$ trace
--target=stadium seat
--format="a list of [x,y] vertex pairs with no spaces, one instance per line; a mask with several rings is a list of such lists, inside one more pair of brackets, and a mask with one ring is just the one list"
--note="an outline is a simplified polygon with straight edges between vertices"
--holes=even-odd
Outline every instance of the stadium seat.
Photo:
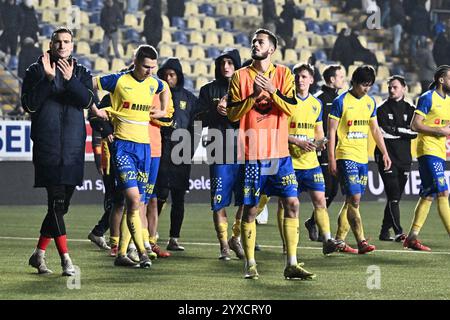
[[85,0],[75,0],[74,3],[75,5],[79,7],[82,12],[87,12],[88,10],[88,2]]
[[374,83],[371,88],[369,92],[369,95],[379,95],[380,93],[380,86],[376,83]]
[[342,31],[340,30],[347,29],[348,29],[348,26],[346,22],[338,22],[336,26],[336,33],[340,33]]
[[84,26],[88,26],[90,24],[89,17],[88,13],[84,11],[80,11],[80,23],[82,27]]
[[48,38],[50,38],[55,29],[56,28],[52,25],[48,24],[41,24],[40,30],[40,34],[45,37]]
[[173,56],[173,52],[172,47],[166,44],[160,44],[159,47],[159,56],[162,57],[171,57]]
[[188,18],[187,23],[187,28],[190,29],[197,30],[201,30],[201,23],[198,17],[194,16],[192,16]]
[[[123,46],[120,41],[117,46],[118,47],[118,51],[121,57],[125,57],[124,52]],[[110,45],[109,48],[109,54],[110,56],[114,56],[114,50],[112,45]]]
[[133,28],[131,27],[125,31],[125,36],[126,42],[140,42],[140,37],[141,39],[140,33],[136,30]]
[[188,77],[184,77],[184,85],[185,89],[192,92],[193,91],[195,91],[194,85],[193,81],[189,78]]
[[215,32],[207,32],[205,36],[204,44],[210,46],[217,46],[219,42],[219,38],[217,33]]
[[317,16],[318,21],[332,21],[332,17],[330,8],[328,7],[323,7],[319,9],[319,13],[318,18]]
[[314,0],[300,0],[300,5],[305,6],[313,6],[314,4]]
[[90,24],[100,25],[100,12],[92,12],[89,17],[89,20]]
[[386,62],[385,55],[385,53],[381,50],[377,50],[375,53],[376,58],[379,63],[383,63]]
[[55,8],[58,9],[66,10],[67,8],[72,6],[72,4],[71,0],[57,0],[56,3],[56,4]]
[[295,64],[298,62],[298,58],[297,53],[294,49],[286,49],[284,55],[284,63],[291,64]]
[[197,78],[195,82],[195,89],[198,90],[207,83],[210,81],[205,77],[200,76],[198,77]]
[[188,47],[184,45],[180,44],[175,47],[175,57],[179,58],[180,59],[189,59],[190,56]]
[[104,30],[99,26],[95,26],[92,31],[92,35],[90,39],[90,40],[96,42],[102,42],[104,37]]
[[389,78],[390,76],[390,72],[388,67],[386,66],[379,66],[377,72],[377,78],[380,80],[385,80]]
[[203,23],[202,30],[206,31],[211,30],[216,30],[216,20],[214,18],[210,17],[205,17],[203,21]]
[[229,9],[227,4],[220,2],[222,3],[218,3],[216,7],[216,16],[225,16],[225,17],[229,16]]
[[383,81],[381,84],[380,93],[383,95],[385,95],[389,93],[388,85],[386,81]]
[[203,44],[203,36],[201,32],[199,31],[191,31],[190,36],[190,44]]
[[194,45],[191,49],[191,59],[196,59],[201,60],[205,59],[205,53],[204,48],[198,45]]
[[298,19],[294,19],[293,22],[293,34],[297,34],[306,32],[306,26],[304,22],[304,21]]
[[279,63],[283,62],[283,58],[282,55],[281,50],[278,49],[277,51],[276,49],[272,56],[271,60],[275,63]]
[[78,63],[84,66],[89,70],[92,70],[92,64],[91,60],[87,57],[80,57],[76,60],[78,60]]
[[189,1],[185,2],[185,14],[184,12],[185,17],[189,17],[198,15],[199,12],[198,9],[197,3],[196,3],[192,1]]
[[225,18],[220,18],[218,21],[218,28],[222,29],[226,31],[232,31],[233,29],[232,23],[229,18],[223,17]]
[[164,15],[161,15],[161,16],[163,23],[163,28],[166,29],[171,27],[169,19],[166,15],[162,14]]
[[210,64],[208,68],[208,72],[207,76],[211,78],[215,78],[215,63],[211,64]]
[[239,50],[240,55],[241,59],[242,62],[246,60],[251,59],[251,52],[249,48],[245,47],[240,47]]
[[326,62],[327,60],[327,55],[325,51],[321,49],[314,51],[314,54],[317,61]]
[[325,45],[323,36],[322,36],[315,34],[311,36],[311,38],[310,43],[311,47],[318,48],[323,48]]
[[137,43],[128,43],[126,47],[126,51],[124,56],[127,57],[132,57],[134,54],[135,49],[139,46],[138,45]]
[[207,66],[204,62],[200,61],[196,61],[193,66],[192,74],[199,76],[200,75],[204,75],[208,74],[208,70]]
[[191,66],[189,62],[185,60],[181,60],[180,62],[182,66],[182,70],[185,75],[192,75],[192,70]]
[[358,65],[352,64],[354,65],[350,65],[348,68],[348,70],[347,74],[351,77],[355,70],[357,69]]
[[231,4],[231,8],[230,15],[233,17],[241,17],[245,16],[244,7],[241,3],[236,3],[232,5]]
[[55,4],[54,0],[43,0],[38,3],[36,7],[39,9],[51,9],[55,8]]
[[121,70],[126,68],[126,64],[125,63],[122,59],[116,58],[115,57],[112,61],[111,66],[111,72],[117,72]]
[[304,18],[307,19],[317,20],[317,12],[315,8],[311,7],[306,7],[305,11]]
[[296,42],[295,47],[296,49],[303,48],[308,48],[309,46],[309,42],[308,38],[304,35],[300,35],[296,37]]
[[124,26],[131,27],[136,29],[138,26],[138,21],[135,15],[133,14],[126,14],[124,20]]
[[[77,30],[76,29],[75,37],[78,41],[80,40],[84,40],[89,41],[90,39],[90,33],[88,28],[81,28]],[[41,35],[43,35],[42,32]],[[92,50],[91,51],[92,53]]]
[[259,17],[259,13],[258,6],[254,4],[248,4],[245,8],[245,16],[248,17]]
[[58,25],[69,25],[71,24],[72,16],[69,16],[67,11],[65,10],[59,10],[58,14],[58,18],[56,21]]
[[90,56],[91,54],[91,49],[89,43],[85,41],[78,41],[76,44],[76,53],[79,55]]
[[163,30],[162,32],[162,36],[161,43],[172,43],[172,36],[170,31],[168,30]]
[[180,17],[172,17],[171,22],[171,26],[172,26],[178,29],[183,30],[186,28],[186,24],[184,18]]
[[307,31],[312,32],[318,34],[321,32],[320,25],[316,22],[312,20],[308,21],[307,21],[306,25]]
[[101,11],[101,10],[103,7],[103,0],[92,0],[89,2],[90,4],[89,8],[90,6],[91,11]]
[[329,22],[324,22],[320,27],[321,33],[324,34],[335,34],[335,29],[333,24]]
[[55,21],[55,13],[54,15],[53,11],[48,10],[44,10],[42,14],[41,21],[42,22],[50,23],[54,23]]
[[50,42],[50,38],[46,38],[41,41],[41,50],[44,52],[48,51],[49,49]]
[[205,3],[202,4],[198,7],[200,13],[204,14],[209,17],[210,17],[214,16],[215,12],[214,8],[211,4]]
[[234,38],[232,33],[228,32],[222,32],[220,36],[220,45],[223,46],[234,46]]
[[312,55],[312,52],[309,50],[305,49],[301,49],[300,51],[299,58],[299,62],[302,63],[307,63],[309,59]]
[[94,65],[94,70],[97,72],[105,74],[109,73],[109,65],[107,60],[103,58],[99,57],[98,56],[95,60]]
[[248,35],[244,33],[240,33],[236,35],[235,39],[235,43],[240,45],[243,46],[248,47],[250,45],[250,41]]
[[208,47],[206,51],[207,51],[207,57],[210,58],[214,59],[218,56],[220,55],[220,51],[217,47],[213,46],[212,47]]
[[188,38],[185,32],[183,31],[177,31],[173,33],[173,38],[174,42],[178,43],[179,44],[187,44],[189,43]]

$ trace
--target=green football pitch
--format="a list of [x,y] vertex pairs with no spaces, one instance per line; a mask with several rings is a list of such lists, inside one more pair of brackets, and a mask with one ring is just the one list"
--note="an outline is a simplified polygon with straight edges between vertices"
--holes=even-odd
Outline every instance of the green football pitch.
[[[309,242],[303,222],[311,213],[310,203],[303,203],[301,210],[299,260],[305,263],[305,267],[318,275],[314,281],[286,281],[282,276],[285,257],[282,253],[275,217],[276,207],[271,203],[269,207],[269,224],[258,226],[257,241],[262,247],[262,251],[256,253],[260,280],[243,280],[243,262],[234,257],[230,262],[218,261],[219,250],[208,205],[187,205],[181,240],[187,251],[174,253],[170,258],[155,261],[151,269],[131,269],[114,267],[112,258],[89,242],[86,237],[101,215],[101,206],[73,206],[66,217],[70,251],[74,263],[80,270],[76,278],[62,278],[58,255],[53,242],[47,251],[47,261],[54,274],[40,277],[28,264],[28,259],[34,248],[45,210],[44,206],[30,206],[0,207],[0,299],[145,299],[204,300],[208,299],[227,300],[251,300],[355,299],[450,299],[450,240],[433,205],[426,224],[422,230],[421,239],[433,249],[431,253],[414,252],[402,249],[401,244],[378,241],[378,234],[385,203],[363,202],[361,209],[366,235],[378,248],[371,254],[362,256],[339,254],[323,257],[320,243]],[[403,202],[401,206],[403,227],[409,229],[415,202]],[[169,213],[167,209],[162,213],[159,231],[161,235],[160,243],[163,248],[167,238],[169,223]],[[334,204],[330,211],[332,230],[336,229],[338,205]],[[354,247],[354,238],[349,234],[348,240]]]

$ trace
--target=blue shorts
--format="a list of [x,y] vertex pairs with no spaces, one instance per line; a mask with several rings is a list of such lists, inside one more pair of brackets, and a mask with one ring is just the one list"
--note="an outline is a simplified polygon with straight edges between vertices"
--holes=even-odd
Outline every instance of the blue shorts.
[[259,203],[260,194],[265,194],[268,196],[278,196],[284,198],[293,197],[297,197],[297,182],[294,170],[292,165],[292,161],[291,157],[285,157],[285,158],[266,160],[246,161],[245,164],[243,184],[244,188],[244,205],[255,206]]
[[368,164],[364,164],[358,163],[354,161],[348,160],[337,160],[337,165],[342,192],[345,196],[352,196],[358,194],[364,195],[367,183],[368,175]]
[[425,155],[418,158],[419,166],[419,171],[421,180],[420,191],[420,196],[425,197],[434,196],[438,193],[444,192],[448,190],[444,171],[445,165],[445,160],[438,157]]
[[150,168],[151,157],[150,144],[139,143],[117,139],[113,142],[111,153],[116,170],[116,182],[119,190],[125,190],[134,187],[138,187],[139,192],[142,196],[141,200],[144,201],[145,190],[148,180]]
[[243,204],[243,196],[242,179],[244,167],[242,164],[214,164],[210,166],[211,196],[211,209],[215,212],[230,205],[233,192],[235,201],[234,205],[239,206]]
[[148,181],[146,187],[144,203],[148,204],[149,200],[156,197],[156,192],[155,194],[154,189],[158,174],[160,162],[160,157],[152,157],[151,160],[149,175]]
[[298,196],[304,191],[318,191],[325,192],[325,187],[324,178],[321,167],[320,166],[310,169],[295,169],[296,178],[298,183]]

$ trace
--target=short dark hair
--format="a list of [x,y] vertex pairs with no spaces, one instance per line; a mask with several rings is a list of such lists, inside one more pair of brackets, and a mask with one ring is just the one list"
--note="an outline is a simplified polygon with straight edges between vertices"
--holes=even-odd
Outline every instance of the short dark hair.
[[368,83],[371,85],[373,85],[375,81],[375,69],[371,66],[368,65],[358,66],[357,68],[353,73],[351,80],[352,85],[355,85]]
[[261,29],[257,29],[254,34],[255,36],[259,34],[265,34],[269,36],[269,39],[270,41],[273,45],[276,50],[278,44],[278,40],[275,34],[270,31],[266,29],[260,28]]
[[386,83],[391,84],[391,82],[395,81],[395,80],[399,81],[402,86],[405,87],[407,86],[405,85],[407,85],[404,77],[400,75],[394,75],[389,78],[388,77],[388,82]]
[[296,74],[301,72],[305,70],[313,77],[314,77],[315,72],[313,66],[309,64],[304,64],[306,63],[300,64],[301,63],[297,64],[293,67],[293,73]]
[[57,34],[63,33],[67,33],[70,34],[71,38],[71,41],[73,41],[73,34],[72,30],[67,27],[61,26],[54,30],[51,36],[51,41],[53,42],[55,39]]
[[140,45],[135,51],[135,57],[137,61],[141,62],[146,58],[148,58],[154,60],[158,58],[158,53],[156,49],[153,46],[149,45]]
[[438,85],[439,81],[439,79],[445,76],[450,69],[450,66],[448,65],[442,65],[438,67],[434,75],[434,80],[432,84],[429,86],[430,90],[432,89],[436,89]]
[[331,83],[331,79],[332,77],[336,77],[336,73],[337,71],[342,69],[342,66],[340,65],[329,65],[331,66],[327,66],[323,72],[323,76],[324,80],[327,84]]

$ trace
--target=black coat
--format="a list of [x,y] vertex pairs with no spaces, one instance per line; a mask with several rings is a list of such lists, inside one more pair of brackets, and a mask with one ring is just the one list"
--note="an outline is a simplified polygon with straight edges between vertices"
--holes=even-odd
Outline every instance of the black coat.
[[177,73],[178,81],[176,88],[171,88],[172,98],[174,106],[173,123],[171,127],[161,127],[162,143],[162,152],[156,188],[168,188],[189,190],[189,179],[191,166],[190,161],[197,145],[194,142],[194,138],[189,141],[183,140],[179,143],[190,143],[191,155],[180,154],[181,157],[186,157],[189,159],[188,163],[176,164],[172,161],[171,153],[173,149],[179,142],[177,141],[171,141],[171,137],[175,130],[180,129],[185,129],[189,131],[191,137],[194,137],[193,131],[193,121],[196,113],[197,101],[197,97],[184,88],[184,77],[180,61],[176,58],[169,58],[162,63],[158,73],[158,77],[162,78],[165,69],[172,69]]
[[22,104],[26,111],[31,114],[31,138],[33,142],[33,161],[35,169],[35,187],[42,187],[58,185],[81,185],[83,180],[85,151],[86,129],[83,109],[90,107],[94,99],[91,74],[83,65],[78,65],[74,59],[74,70],[72,78],[68,81],[64,80],[61,73],[57,68],[55,79],[50,82],[45,75],[41,57],[38,62],[30,66],[26,73],[22,88]]
[[[417,133],[410,131],[410,124],[414,114],[415,108],[404,100],[398,102],[389,98],[379,106],[377,110],[377,120],[383,134],[386,147],[391,160],[394,165],[405,170],[409,170],[412,161],[411,152],[411,140],[417,136]],[[375,158],[378,163],[382,162],[382,155],[380,150],[376,146],[375,153]]]
[[21,11],[22,9],[23,21],[24,21],[23,26],[20,32],[20,40],[23,44],[23,42],[26,37],[30,37],[36,42],[38,42],[38,38],[37,35],[39,32],[39,28],[38,23],[37,14],[34,8],[35,7],[29,7],[25,6],[23,3],[20,5]]

